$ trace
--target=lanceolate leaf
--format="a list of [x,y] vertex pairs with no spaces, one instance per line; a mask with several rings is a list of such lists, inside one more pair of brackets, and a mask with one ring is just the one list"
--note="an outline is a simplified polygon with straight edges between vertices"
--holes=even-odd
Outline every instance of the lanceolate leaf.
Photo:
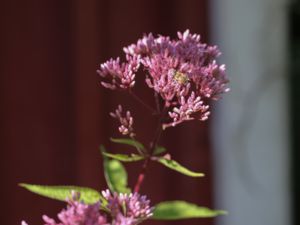
[[142,160],[145,158],[142,156],[133,154],[129,155],[123,154],[113,154],[105,152],[102,152],[103,155],[108,157],[114,159],[124,162],[133,162]]
[[130,188],[127,187],[127,173],[124,167],[120,161],[114,159],[112,160],[108,159],[108,157],[104,154],[107,154],[105,150],[104,146],[100,147],[104,157],[104,173],[107,184],[109,188],[112,192],[125,193],[129,193],[131,192]]
[[155,160],[167,167],[171,169],[181,173],[188,176],[195,177],[203,177],[204,175],[203,173],[195,172],[192,171],[184,167],[177,162],[173,160],[168,159],[161,157],[156,157]]
[[91,204],[96,202],[100,200],[104,203],[107,201],[100,195],[100,193],[93,189],[85,187],[69,186],[49,186],[37,185],[21,183],[20,186],[25,188],[30,191],[39,195],[53,199],[62,201],[66,201],[67,199],[71,198],[71,193],[72,191],[79,192],[80,194],[80,200],[88,204]]
[[105,171],[105,176],[109,189],[114,192],[123,193],[129,193],[132,191],[128,188],[127,187],[127,174],[123,165],[117,160],[112,159],[114,160],[105,159],[104,165]]
[[152,219],[163,220],[175,220],[193,218],[203,218],[214,217],[220,215],[224,215],[228,213],[226,211],[218,210],[212,210],[208,208],[204,207],[200,207],[194,204],[183,201],[169,201],[167,202],[162,202],[155,206],[154,213],[153,217],[151,217]]
[[111,138],[110,140],[115,143],[123,144],[135,147],[137,149],[141,150],[145,150],[145,148],[143,144],[135,140],[126,138],[118,139]]

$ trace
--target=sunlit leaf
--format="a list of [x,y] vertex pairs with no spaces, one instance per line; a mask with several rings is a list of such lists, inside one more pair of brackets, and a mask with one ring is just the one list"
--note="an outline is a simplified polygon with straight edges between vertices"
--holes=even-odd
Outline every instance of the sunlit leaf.
[[198,218],[206,218],[218,216],[227,214],[227,212],[222,210],[213,210],[205,207],[201,207],[194,204],[183,201],[168,201],[166,202],[162,202],[156,205],[154,210],[154,214],[152,218],[152,219],[163,220],[177,220],[181,219]]
[[49,186],[41,185],[27,184],[23,183],[19,185],[32,192],[42,196],[57,200],[64,201],[72,197],[71,194],[72,191],[79,192],[80,194],[80,200],[88,204],[90,204],[100,201],[105,202],[106,200],[101,196],[99,192],[93,189],[85,187],[71,186]]
[[139,155],[133,154],[129,155],[123,154],[115,154],[104,152],[102,152],[103,155],[108,157],[114,159],[124,162],[132,162],[139,161],[144,159],[144,157]]
[[155,162],[156,161],[171,169],[181,173],[188,176],[195,177],[203,177],[204,175],[203,173],[195,172],[192,171],[184,167],[177,162],[173,160],[164,158],[165,157],[159,157],[155,158]]
[[128,184],[127,179],[127,173],[124,167],[120,161],[116,160],[115,159],[111,160],[105,155],[106,151],[104,147],[105,146],[100,146],[100,149],[103,155],[104,173],[107,184],[109,188],[112,192],[125,193],[129,193],[131,192],[130,188],[127,187]]

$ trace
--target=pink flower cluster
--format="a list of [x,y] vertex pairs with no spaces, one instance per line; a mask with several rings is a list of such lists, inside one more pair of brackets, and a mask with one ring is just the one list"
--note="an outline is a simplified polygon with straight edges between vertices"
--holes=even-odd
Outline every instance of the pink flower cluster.
[[206,120],[209,114],[208,109],[209,107],[207,103],[209,99],[217,100],[221,94],[230,90],[227,87],[228,80],[225,71],[225,65],[217,65],[216,58],[221,54],[216,46],[210,46],[200,42],[200,35],[192,34],[187,30],[183,33],[178,32],[178,39],[173,40],[169,37],[163,36],[154,37],[151,33],[138,40],[136,44],[133,44],[123,49],[126,55],[126,63],[120,64],[119,58],[116,60],[111,60],[101,65],[98,72],[102,77],[112,82],[101,82],[104,87],[112,89],[124,89],[129,90],[135,85],[135,74],[141,65],[146,72],[145,81],[149,87],[153,89],[164,101],[164,106],[168,111],[170,121],[165,123],[162,127],[174,126],[184,121],[195,119]]
[[[68,200],[68,204],[67,208],[62,210],[58,215],[59,222],[58,223],[53,219],[45,215],[44,214],[43,219],[46,225],[135,225],[148,218],[152,216],[153,208],[150,207],[150,201],[146,199],[146,196],[142,196],[137,193],[131,194],[122,194],[112,193],[108,190],[102,192],[104,198],[109,202],[106,207],[108,211],[100,211],[100,202],[93,204],[86,204],[79,201],[80,197],[78,193],[73,194],[73,199]],[[22,225],[27,225],[27,223],[22,220]]]
[[97,72],[100,76],[104,78],[108,78],[108,81],[102,81],[101,84],[105,87],[113,90],[118,89],[126,89],[131,88],[134,86],[135,82],[135,73],[138,69],[140,65],[140,58],[139,56],[135,56],[131,57],[132,56],[126,55],[127,63],[120,63],[120,59],[118,58],[115,60],[111,59],[100,66],[100,70],[97,70]]
[[45,225],[83,225],[81,224],[90,225],[103,225],[108,224],[107,220],[105,215],[100,213],[99,209],[100,207],[100,202],[90,205],[85,204],[79,201],[79,195],[75,194],[72,199],[68,201],[68,204],[67,209],[63,209],[58,215],[58,219],[62,222],[56,223],[54,219],[49,218],[48,216],[44,215],[43,218]]
[[130,111],[126,111],[126,113],[123,113],[123,109],[121,105],[119,105],[117,109],[116,109],[114,113],[112,112],[111,111],[110,116],[118,120],[119,120],[120,124],[119,128],[119,132],[123,135],[129,135],[130,137],[134,137],[135,135],[133,131],[133,118],[131,115]]
[[146,197],[141,195],[138,193],[122,194],[112,193],[108,190],[102,192],[102,195],[109,201],[107,206],[110,210],[111,216],[115,222],[114,224],[119,225],[131,225],[138,224],[144,220],[146,220],[154,214],[152,212],[154,208],[150,207],[150,201]]

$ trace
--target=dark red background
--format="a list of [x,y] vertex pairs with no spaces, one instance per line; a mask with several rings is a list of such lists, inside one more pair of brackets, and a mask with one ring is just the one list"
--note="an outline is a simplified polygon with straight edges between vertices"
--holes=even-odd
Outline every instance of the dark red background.
[[[53,216],[65,205],[60,203],[34,195],[16,185],[21,182],[55,185],[56,184],[72,184],[102,189],[106,188],[98,146],[103,143],[114,152],[119,146],[110,144],[107,138],[117,135],[115,123],[107,115],[120,102],[125,106],[132,107],[139,136],[143,141],[153,134],[154,124],[150,117],[145,116],[147,112],[126,96],[113,93],[98,86],[99,80],[95,72],[99,64],[109,58],[122,54],[122,47],[134,42],[144,33],[152,32],[174,37],[177,31],[183,31],[188,28],[193,32],[200,33],[205,42],[208,36],[207,5],[206,0],[154,0],[148,1],[100,0],[50,1],[32,0],[24,1],[10,0],[1,3],[0,26],[1,33],[0,38],[0,83],[1,155],[0,162],[1,184],[1,224],[10,225],[19,224],[23,218],[31,225],[42,224],[41,217],[43,213]],[[206,173],[206,177],[198,179],[189,178],[158,165],[151,165],[141,192],[148,195],[154,203],[165,200],[182,199],[203,205],[212,207],[212,173],[208,134],[208,123],[195,122],[186,124],[175,129],[170,129],[163,135],[161,143],[169,149],[173,158],[192,169]],[[213,219],[171,222],[150,222],[146,224],[191,224],[212,225]],[[130,185],[134,184],[136,175],[141,165],[137,164],[128,166]],[[145,99],[150,102],[151,96],[143,85],[136,90]]]

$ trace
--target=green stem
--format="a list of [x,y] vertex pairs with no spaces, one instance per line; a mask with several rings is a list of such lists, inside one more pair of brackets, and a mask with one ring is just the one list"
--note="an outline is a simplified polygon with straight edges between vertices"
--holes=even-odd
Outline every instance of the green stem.
[[150,144],[150,149],[149,154],[146,158],[143,165],[140,173],[137,180],[136,184],[134,188],[134,192],[139,192],[142,184],[145,178],[146,173],[148,165],[150,160],[153,155],[155,148],[160,138],[161,134],[163,130],[162,127],[162,123],[164,119],[164,117],[167,111],[167,107],[164,107],[163,112],[162,110],[161,116],[159,120],[158,126],[153,140]]

